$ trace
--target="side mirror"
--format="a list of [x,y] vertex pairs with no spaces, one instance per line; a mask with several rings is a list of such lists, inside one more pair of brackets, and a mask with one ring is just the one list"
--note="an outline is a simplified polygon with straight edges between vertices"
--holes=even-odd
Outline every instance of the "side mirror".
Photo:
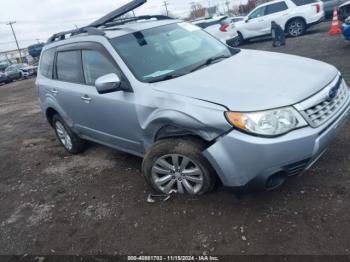
[[119,76],[114,73],[112,73],[99,77],[95,82],[95,86],[98,92],[98,93],[103,94],[111,92],[119,91],[121,89],[119,89],[121,85],[121,81],[119,77]]
[[249,19],[250,18],[246,18],[245,21],[245,23],[248,23]]

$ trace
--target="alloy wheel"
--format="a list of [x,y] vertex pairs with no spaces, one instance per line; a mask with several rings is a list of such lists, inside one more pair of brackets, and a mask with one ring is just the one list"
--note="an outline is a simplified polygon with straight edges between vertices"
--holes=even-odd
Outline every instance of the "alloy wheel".
[[290,35],[295,37],[296,36],[300,36],[303,32],[304,28],[304,24],[303,26],[302,22],[298,21],[294,21],[289,25],[288,32]]
[[73,147],[71,138],[64,126],[61,122],[57,121],[55,124],[55,128],[58,136],[60,140],[64,147],[68,150],[72,150]]
[[177,154],[171,154],[162,157],[156,160],[152,168],[152,179],[155,186],[161,191],[166,194],[176,191],[178,193],[182,194],[187,193],[193,195],[197,194],[202,189],[204,181],[204,177],[202,171],[196,163],[189,158],[185,156]]

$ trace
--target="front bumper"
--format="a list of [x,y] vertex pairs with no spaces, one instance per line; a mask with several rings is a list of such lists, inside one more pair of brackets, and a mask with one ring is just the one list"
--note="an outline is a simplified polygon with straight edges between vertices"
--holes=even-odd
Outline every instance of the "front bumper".
[[325,124],[317,128],[307,127],[296,130],[277,138],[266,138],[254,136],[234,130],[221,137],[211,146],[202,153],[208,160],[216,171],[224,185],[230,187],[243,187],[252,184],[256,187],[264,188],[269,178],[274,175],[283,173],[287,176],[297,175],[310,168],[323,154],[334,139],[341,128],[348,118],[350,111],[350,96],[339,112]]

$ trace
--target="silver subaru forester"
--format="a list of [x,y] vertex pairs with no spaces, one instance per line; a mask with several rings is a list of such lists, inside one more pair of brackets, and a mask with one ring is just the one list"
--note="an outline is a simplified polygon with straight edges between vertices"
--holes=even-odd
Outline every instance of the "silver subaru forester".
[[133,154],[144,158],[142,170],[149,185],[157,191],[167,194],[173,192],[195,194],[201,194],[212,190],[218,178],[225,186],[234,188],[255,187],[270,190],[279,186],[290,176],[299,175],[312,166],[326,150],[348,117],[350,104],[349,89],[338,70],[331,65],[305,58],[275,53],[234,49],[229,47],[194,25],[162,16],[134,17],[122,20],[110,14],[87,27],[53,35],[43,49],[36,83],[42,109],[48,121],[54,129],[59,140],[68,152],[76,154],[84,150],[87,141],[91,141]]

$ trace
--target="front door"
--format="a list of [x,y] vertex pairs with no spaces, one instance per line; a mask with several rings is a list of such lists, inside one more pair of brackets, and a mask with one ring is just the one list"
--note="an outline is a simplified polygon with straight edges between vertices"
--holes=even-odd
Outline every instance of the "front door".
[[255,10],[249,15],[245,25],[244,24],[245,31],[246,33],[245,38],[250,38],[259,36],[266,35],[266,27],[268,26],[268,22],[265,19],[265,13],[266,7],[264,6],[260,7]]
[[[141,137],[141,129],[137,120],[136,109],[134,103],[134,93],[121,91],[104,94],[99,94],[94,85],[97,78],[110,73],[115,73],[121,76],[121,73],[114,61],[104,50],[100,44],[89,44],[78,46],[80,50],[58,50],[56,61],[56,68],[58,84],[57,88],[59,92],[57,96],[60,104],[72,121],[74,129],[83,137],[101,143],[134,153],[142,153],[143,149]],[[65,81],[71,82],[66,85]]]

